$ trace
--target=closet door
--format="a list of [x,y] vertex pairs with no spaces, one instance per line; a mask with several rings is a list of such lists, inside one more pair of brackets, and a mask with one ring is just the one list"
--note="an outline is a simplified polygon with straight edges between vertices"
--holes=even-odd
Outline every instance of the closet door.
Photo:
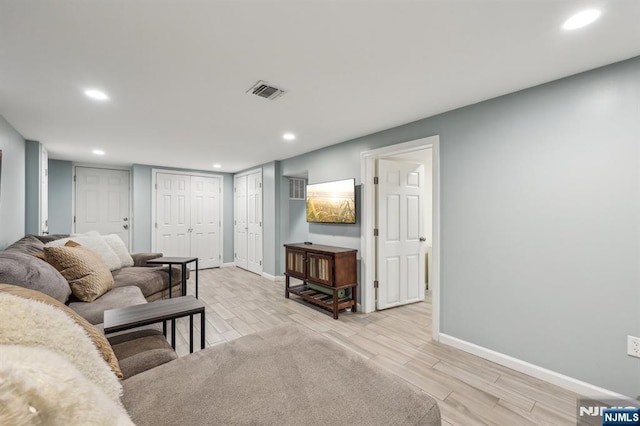
[[156,179],[156,246],[155,250],[164,254],[164,256],[177,257],[189,256],[191,248],[189,235],[191,216],[191,201],[190,196],[191,176],[185,175],[158,173]]
[[263,245],[262,236],[262,173],[261,171],[247,175],[247,270],[258,274],[262,274],[262,249]]
[[220,267],[220,228],[221,224],[220,211],[221,179],[216,177],[207,177],[191,176],[191,209],[190,256],[198,256],[199,269],[216,267]]
[[247,250],[248,220],[247,219],[247,175],[242,176],[236,176],[234,179],[235,200],[234,205],[234,254],[235,265],[244,269],[248,269]]

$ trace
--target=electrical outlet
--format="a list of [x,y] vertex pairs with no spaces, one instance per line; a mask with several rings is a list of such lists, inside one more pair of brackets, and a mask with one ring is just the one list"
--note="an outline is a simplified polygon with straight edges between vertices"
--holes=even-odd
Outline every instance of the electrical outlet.
[[628,337],[627,342],[627,355],[635,357],[640,358],[640,338],[632,336],[626,336]]

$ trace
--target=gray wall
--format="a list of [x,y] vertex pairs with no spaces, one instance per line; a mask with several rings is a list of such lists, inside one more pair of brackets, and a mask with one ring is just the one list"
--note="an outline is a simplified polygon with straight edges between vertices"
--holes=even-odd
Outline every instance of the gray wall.
[[15,241],[23,237],[25,232],[25,140],[0,114],[0,150],[2,150],[2,164],[0,178],[0,251]]
[[41,185],[39,173],[40,167],[40,151],[41,145],[38,141],[27,140],[25,154],[25,186],[25,228],[27,234],[39,234],[39,216],[40,194],[40,185]]
[[72,232],[72,218],[73,214],[72,207],[73,185],[73,165],[71,161],[52,160],[48,160],[48,167],[49,191],[48,197],[49,234],[67,234]]
[[[441,143],[441,223],[442,229],[441,332],[596,385],[633,397],[640,395],[640,360],[626,355],[626,335],[640,336],[640,222],[640,57],[429,118],[280,162],[281,177],[308,172],[309,183],[354,177],[360,179],[360,152],[439,134]],[[349,228],[309,226],[309,239],[359,248],[359,236],[353,236]],[[281,223],[279,247],[289,237],[288,229],[299,229],[286,197],[280,196]],[[281,179],[283,189],[287,179]]]

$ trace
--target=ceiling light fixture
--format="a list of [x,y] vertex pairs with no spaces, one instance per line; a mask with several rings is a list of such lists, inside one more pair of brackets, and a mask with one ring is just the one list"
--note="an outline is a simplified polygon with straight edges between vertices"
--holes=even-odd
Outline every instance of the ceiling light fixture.
[[290,141],[295,140],[295,135],[291,133],[286,133],[283,135],[283,139]]
[[590,9],[578,13],[572,16],[563,23],[562,27],[566,30],[572,30],[576,29],[581,28],[590,24],[597,20],[602,13],[598,10],[594,9]]
[[96,149],[92,151],[93,154],[98,155],[104,155],[105,153],[105,151],[98,149]]
[[98,100],[104,101],[109,99],[108,95],[102,91],[95,89],[88,89],[84,91],[85,95],[93,99]]
[[213,168],[220,168],[223,167],[219,164],[213,164]]

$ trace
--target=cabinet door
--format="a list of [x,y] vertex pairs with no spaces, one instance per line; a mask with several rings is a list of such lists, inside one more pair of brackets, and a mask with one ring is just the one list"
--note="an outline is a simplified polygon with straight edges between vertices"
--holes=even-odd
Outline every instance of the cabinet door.
[[286,272],[290,275],[304,280],[306,277],[306,263],[305,252],[303,251],[290,248],[286,248]]
[[308,269],[307,273],[308,281],[328,285],[333,286],[333,258],[334,257],[315,253],[307,253],[308,265]]

